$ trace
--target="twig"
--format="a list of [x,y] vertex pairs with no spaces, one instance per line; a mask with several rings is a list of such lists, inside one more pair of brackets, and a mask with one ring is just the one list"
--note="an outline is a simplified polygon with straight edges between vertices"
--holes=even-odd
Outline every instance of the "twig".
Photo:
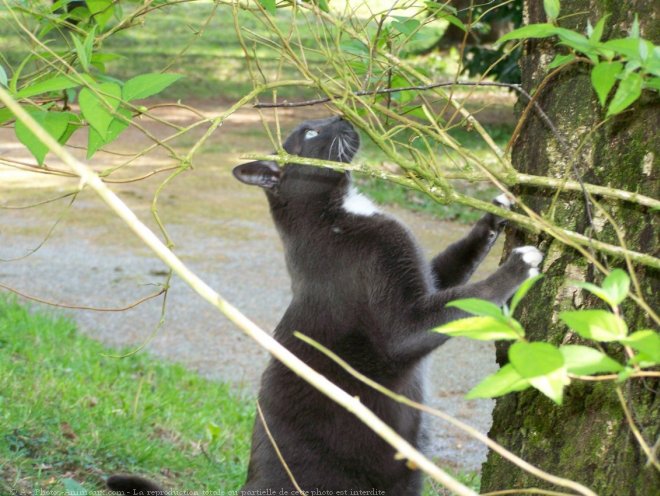
[[484,493],[481,493],[481,496],[502,496],[507,495],[530,494],[537,494],[547,496],[574,496],[574,493],[567,493],[547,490],[536,488],[526,488],[522,489],[512,489],[502,490]]
[[654,466],[658,470],[660,470],[660,464],[656,458],[654,453],[646,442],[636,425],[633,417],[622,391],[620,387],[616,385],[615,391],[624,412],[628,424],[634,436],[637,440],[640,446],[648,458],[648,462]]
[[[620,377],[616,374],[611,374],[595,376],[586,376],[569,374],[569,378],[573,379],[585,381],[594,381],[592,382],[617,380]],[[628,376],[629,378],[642,377],[649,377],[660,378],[660,372],[650,371],[638,371]]]
[[40,303],[55,307],[69,309],[102,312],[123,312],[132,309],[145,302],[159,296],[167,290],[164,288],[157,292],[151,294],[123,307],[112,307],[106,308],[58,303],[27,294],[7,285],[0,283],[0,288],[7,290],[23,298]]
[[[440,87],[455,86],[485,86],[504,87],[521,91],[520,85],[507,83],[495,82],[448,81],[444,81],[430,84],[405,87],[387,88],[376,90],[361,90],[349,93],[354,96],[369,96],[381,94],[388,94],[406,91],[423,91]],[[255,108],[291,108],[296,107],[311,106],[329,102],[338,99],[343,99],[346,95],[338,95],[331,97],[324,97],[296,102],[257,103],[252,106]]]
[[278,446],[268,426],[259,403],[257,400],[257,411],[260,418],[261,422],[275,452],[282,466],[286,472],[290,480],[300,495],[306,496],[307,492],[303,491],[298,484],[294,476],[280,451]]
[[[660,260],[652,255],[629,250],[618,246],[594,240],[584,235],[569,230],[545,223],[544,219],[527,209],[528,215],[536,215],[532,218],[495,206],[491,203],[460,194],[454,193],[451,199],[456,202],[492,213],[517,223],[523,228],[536,233],[542,231],[547,232],[569,246],[588,246],[616,257],[623,258],[627,256],[634,262],[654,268],[660,268]],[[348,164],[323,160],[304,158],[305,164],[332,168],[338,170],[354,170],[397,182],[416,189],[420,189],[411,178],[380,172],[375,172]],[[281,163],[299,163],[301,158],[287,154],[275,155],[253,154],[247,154],[242,157],[253,160],[271,160]],[[434,179],[435,183],[422,189],[430,196],[437,199],[442,197],[437,190],[443,186]]]

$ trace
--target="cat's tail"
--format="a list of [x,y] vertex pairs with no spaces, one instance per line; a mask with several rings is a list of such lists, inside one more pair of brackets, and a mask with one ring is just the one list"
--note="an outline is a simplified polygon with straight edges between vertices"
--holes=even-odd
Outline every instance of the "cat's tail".
[[154,483],[141,477],[132,475],[125,475],[114,475],[109,477],[106,482],[108,488],[117,494],[130,495],[140,495],[140,494],[152,496],[166,496],[166,491]]

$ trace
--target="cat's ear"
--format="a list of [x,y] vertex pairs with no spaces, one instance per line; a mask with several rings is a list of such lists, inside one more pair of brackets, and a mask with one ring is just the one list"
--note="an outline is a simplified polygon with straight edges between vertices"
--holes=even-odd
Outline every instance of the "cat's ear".
[[275,162],[269,161],[255,161],[242,164],[233,169],[233,175],[240,181],[249,185],[255,185],[263,188],[270,189],[279,184],[280,176],[281,171]]

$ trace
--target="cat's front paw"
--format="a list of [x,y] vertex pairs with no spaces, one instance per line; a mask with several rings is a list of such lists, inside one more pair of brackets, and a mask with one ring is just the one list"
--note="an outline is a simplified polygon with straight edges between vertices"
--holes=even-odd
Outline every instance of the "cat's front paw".
[[524,246],[513,249],[511,258],[514,259],[519,267],[526,271],[527,279],[540,274],[539,267],[543,259],[543,253],[534,246]]
[[[495,238],[501,232],[507,221],[503,218],[491,213],[487,213],[483,219],[488,226],[491,238]],[[510,210],[512,205],[511,201],[506,194],[501,194],[494,199],[492,203],[497,206],[505,209]]]

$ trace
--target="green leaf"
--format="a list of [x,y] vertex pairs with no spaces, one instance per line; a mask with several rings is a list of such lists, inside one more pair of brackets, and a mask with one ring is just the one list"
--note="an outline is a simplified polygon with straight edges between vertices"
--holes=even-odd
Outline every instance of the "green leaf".
[[318,0],[318,5],[321,11],[328,13],[329,12],[329,8],[328,1],[326,0]]
[[178,74],[156,73],[150,73],[137,76],[127,81],[124,86],[123,93],[123,100],[129,101],[146,98],[162,91],[183,76]]
[[62,483],[68,496],[87,496],[88,492],[83,486],[74,480],[69,478],[66,478],[61,480]]
[[105,138],[102,137],[93,127],[89,127],[87,154],[88,159],[92,157],[99,148],[114,141],[128,126],[132,115],[130,111],[121,107],[116,113],[123,116],[127,119],[114,118],[110,123]]
[[0,125],[4,124],[9,121],[14,119],[14,114],[8,108],[4,107],[0,109]]
[[600,62],[591,70],[591,82],[598,96],[601,106],[604,106],[608,95],[615,83],[618,75],[623,71],[623,64],[620,62]]
[[24,87],[16,94],[16,98],[28,98],[45,93],[56,92],[80,86],[83,84],[94,84],[94,80],[88,75],[67,75],[55,76],[46,80]]
[[531,385],[559,405],[561,405],[563,401],[563,388],[571,382],[565,368],[561,368],[545,375],[528,379]]
[[600,42],[604,30],[605,24],[607,20],[610,16],[610,14],[606,14],[598,20],[598,21],[589,36],[589,40],[594,43]]
[[86,4],[90,11],[94,20],[101,29],[103,29],[107,23],[112,17],[114,13],[114,0],[86,0]]
[[573,53],[564,55],[557,54],[553,60],[548,66],[549,69],[553,69],[564,65],[574,60],[576,57]]
[[508,354],[510,362],[522,377],[528,379],[546,375],[564,367],[564,359],[559,349],[549,343],[541,342],[516,342],[510,348]]
[[438,19],[443,19],[447,21],[464,32],[467,32],[467,28],[463,22],[457,17],[454,15],[448,14],[444,14],[446,15],[440,15],[439,14]]
[[568,284],[578,287],[582,288],[587,290],[605,302],[610,304],[610,298],[608,294],[599,286],[592,283],[581,281],[572,281]]
[[514,30],[504,35],[498,39],[496,43],[500,44],[506,41],[518,39],[537,38],[545,38],[557,34],[558,28],[551,24],[544,23],[540,24],[531,24]]
[[630,35],[630,38],[639,38],[640,36],[640,30],[638,16],[636,12],[634,18],[631,28],[629,35]]
[[524,331],[520,328],[517,332],[508,325],[492,317],[481,316],[455,320],[432,330],[452,336],[461,336],[479,340],[518,339],[524,335]]
[[341,41],[340,48],[343,53],[347,53],[360,56],[367,55],[369,54],[369,50],[367,46],[362,42],[356,39],[352,39],[347,41]]
[[0,85],[6,87],[8,87],[8,77],[6,72],[3,66],[0,63]]
[[606,41],[602,45],[604,48],[612,50],[630,60],[634,60],[639,58],[639,40],[630,38],[620,38]]
[[645,330],[636,331],[626,338],[620,340],[620,342],[647,356],[652,362],[660,363],[660,335],[654,331],[649,329]]
[[621,269],[614,269],[604,280],[602,284],[602,289],[609,295],[612,306],[617,306],[627,297],[630,285],[630,279],[627,273]]
[[80,92],[79,97],[79,101],[81,112],[90,125],[94,128],[103,139],[106,139],[107,130],[114,117],[113,114],[120,105],[121,87],[115,83],[103,83],[94,87],[98,95],[88,88],[83,88]]
[[276,13],[276,0],[258,0],[260,5],[270,14],[273,15]]
[[[60,112],[30,111],[30,114],[38,124],[48,132],[54,139],[59,140],[66,130],[69,122],[70,116],[66,113]],[[38,165],[42,165],[48,152],[47,146],[21,121],[17,119],[15,126],[15,133],[20,142],[24,144],[30,151],[37,161]]]
[[606,116],[615,115],[624,110],[638,99],[641,94],[643,83],[643,77],[637,73],[633,72],[627,75],[620,83],[614,96],[611,101]]
[[603,310],[580,310],[578,311],[572,311],[560,312],[559,318],[582,337],[604,342],[618,341],[626,337],[627,333],[627,324],[619,317],[610,312]]
[[510,315],[514,312],[521,300],[528,292],[535,283],[543,277],[542,273],[535,276],[527,279],[521,284],[521,285],[512,297],[510,309]]
[[453,307],[458,308],[472,314],[480,316],[489,316],[501,320],[504,318],[501,308],[490,302],[485,300],[473,298],[455,300],[445,305],[448,307]]
[[511,392],[524,390],[530,386],[529,381],[521,376],[511,364],[507,364],[497,372],[486,377],[466,395],[466,399],[483,398],[491,398],[500,396]]
[[561,43],[569,46],[588,55],[594,53],[594,47],[584,35],[568,29],[562,28],[556,28],[556,33],[560,39]]
[[391,26],[398,31],[403,34],[409,36],[413,34],[420,27],[421,23],[420,21],[412,18],[397,17],[398,20],[392,22]]
[[88,52],[87,48],[87,44],[82,42],[77,35],[73,34],[72,33],[71,37],[75,47],[77,55],[83,69],[87,72],[89,69],[89,64],[91,56],[91,51]]
[[560,0],[544,0],[544,9],[547,17],[549,21],[553,21],[557,19],[560,11]]
[[580,375],[588,375],[607,372],[618,372],[624,369],[622,365],[603,353],[591,347],[578,345],[565,345],[560,347],[560,351],[564,357],[565,365],[569,373]]
[[652,90],[660,91],[660,77],[654,77],[645,81],[645,87],[649,89],[654,89]]

